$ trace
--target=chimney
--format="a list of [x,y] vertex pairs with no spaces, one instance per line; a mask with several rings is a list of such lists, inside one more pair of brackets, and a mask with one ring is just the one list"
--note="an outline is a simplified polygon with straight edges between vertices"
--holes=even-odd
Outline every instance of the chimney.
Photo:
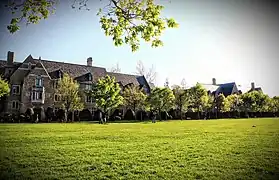
[[87,58],[87,66],[92,66],[92,61],[93,63],[92,57],[88,57],[90,58]]
[[215,85],[216,85],[216,78],[213,78],[212,80],[212,84]]
[[251,89],[254,90],[255,88],[255,83],[253,81],[251,84]]
[[7,64],[9,65],[13,65],[14,61],[15,56],[14,58],[14,52],[8,51],[7,56]]

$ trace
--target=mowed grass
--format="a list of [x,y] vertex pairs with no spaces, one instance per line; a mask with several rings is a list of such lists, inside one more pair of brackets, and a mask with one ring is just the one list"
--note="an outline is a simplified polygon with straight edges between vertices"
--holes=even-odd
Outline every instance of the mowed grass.
[[155,124],[149,123],[119,123],[104,125],[87,123],[51,124],[0,124],[1,162],[1,179],[130,179],[246,179],[279,179],[279,119],[241,119],[238,120],[179,121],[161,122]]

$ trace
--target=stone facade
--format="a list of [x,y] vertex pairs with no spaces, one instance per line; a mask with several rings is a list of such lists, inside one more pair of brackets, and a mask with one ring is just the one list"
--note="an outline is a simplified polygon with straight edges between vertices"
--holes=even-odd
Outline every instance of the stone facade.
[[[23,62],[14,62],[14,52],[8,52],[7,60],[0,60],[0,74],[9,81],[11,89],[11,94],[1,101],[4,105],[4,112],[19,114],[20,113],[25,113],[28,108],[32,108],[37,109],[42,108],[45,110],[49,107],[57,110],[60,106],[59,99],[60,97],[55,91],[59,77],[64,73],[68,74],[78,82],[79,82],[81,91],[86,90],[100,78],[109,75],[115,77],[116,81],[123,87],[131,84],[143,87],[147,93],[150,93],[150,87],[144,76],[139,76],[127,74],[115,73],[107,72],[105,68],[92,66],[93,61],[91,57],[87,59],[86,65],[64,63],[56,61],[42,60],[41,58],[37,59],[33,58],[30,54]],[[91,99],[85,96],[82,99],[85,105],[85,109],[92,111],[96,109]]]

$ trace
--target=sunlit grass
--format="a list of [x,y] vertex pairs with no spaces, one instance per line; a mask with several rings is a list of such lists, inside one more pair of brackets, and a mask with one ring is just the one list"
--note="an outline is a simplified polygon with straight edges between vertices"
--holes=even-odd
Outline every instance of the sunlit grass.
[[103,125],[86,123],[52,124],[0,124],[0,139],[1,179],[98,179],[207,179],[279,179],[279,119],[249,119],[247,120],[219,120],[197,121],[182,121],[160,122],[155,124],[149,123],[124,123]]

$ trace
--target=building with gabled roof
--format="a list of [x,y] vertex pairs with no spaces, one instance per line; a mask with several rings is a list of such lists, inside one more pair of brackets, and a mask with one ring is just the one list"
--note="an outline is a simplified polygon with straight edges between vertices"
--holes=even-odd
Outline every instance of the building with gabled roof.
[[263,92],[262,88],[260,87],[255,87],[255,83],[253,81],[251,84],[251,88],[248,92],[256,91],[260,91]]
[[216,79],[214,77],[212,80],[212,84],[202,84],[203,87],[208,90],[208,93],[214,95],[214,97],[216,97],[220,94],[222,94],[226,97],[232,94],[239,94],[240,91],[239,91],[235,82],[234,82],[219,84],[216,83]]
[[[30,55],[22,62],[15,62],[14,52],[8,51],[7,60],[0,60],[0,75],[1,75],[10,82],[11,90],[10,95],[3,100],[4,108],[0,109],[0,111],[15,113],[25,113],[28,108],[42,108],[46,109],[49,107],[55,109],[59,109],[59,95],[55,93],[55,88],[57,88],[57,84],[60,77],[62,77],[65,72],[77,81],[80,85],[81,90],[86,90],[91,88],[93,84],[97,82],[101,78],[107,75],[115,78],[117,83],[121,84],[123,89],[128,85],[135,85],[144,88],[146,93],[150,93],[150,87],[144,76],[140,76],[128,74],[107,72],[106,68],[93,66],[93,61],[90,56],[87,60],[87,64],[83,65],[46,60],[39,58],[34,58]],[[92,110],[94,107],[93,100],[87,97],[83,97],[85,104],[85,108]]]

